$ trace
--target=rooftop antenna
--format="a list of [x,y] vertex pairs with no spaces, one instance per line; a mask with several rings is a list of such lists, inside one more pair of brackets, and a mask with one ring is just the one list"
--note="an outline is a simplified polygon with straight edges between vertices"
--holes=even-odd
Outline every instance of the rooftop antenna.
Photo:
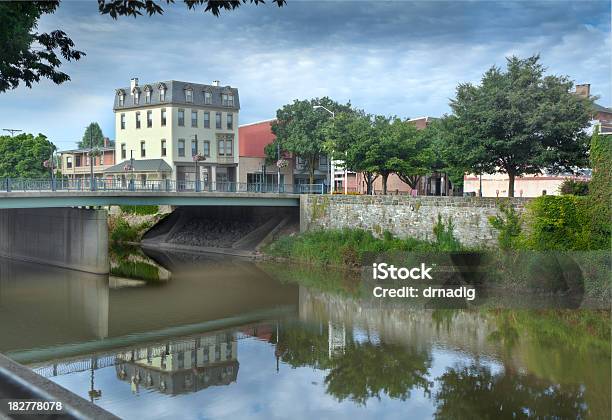
[[1,130],[6,131],[11,133],[11,137],[15,135],[13,134],[17,132],[22,132],[23,130],[18,129],[4,128]]

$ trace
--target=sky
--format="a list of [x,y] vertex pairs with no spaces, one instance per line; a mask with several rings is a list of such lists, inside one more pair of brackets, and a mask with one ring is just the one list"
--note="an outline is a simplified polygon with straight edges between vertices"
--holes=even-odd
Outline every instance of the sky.
[[189,11],[180,1],[166,8],[163,16],[112,19],[98,14],[96,2],[64,0],[55,14],[42,17],[37,31],[63,30],[87,56],[76,62],[65,63],[61,68],[72,80],[58,86],[46,80],[29,89],[25,85],[0,95],[0,128],[13,128],[46,135],[60,150],[74,147],[91,121],[99,122],[106,136],[115,139],[113,105],[115,89],[128,85],[131,77],[139,77],[140,84],[170,79],[210,84],[215,79],[239,89],[241,108],[238,123],[243,124],[273,118],[278,108],[297,99],[327,96],[344,103],[348,101],[369,113],[412,118],[423,116],[440,116],[450,111],[448,104],[460,82],[478,83],[483,73],[492,66],[505,66],[506,57],[513,55],[525,57],[538,53],[549,74],[566,75],[577,83],[591,83],[591,93],[601,96],[597,103],[612,106],[612,76],[611,1],[436,1],[325,1],[287,0],[287,6],[280,8],[269,2],[262,6],[247,5],[217,17],[198,11]]

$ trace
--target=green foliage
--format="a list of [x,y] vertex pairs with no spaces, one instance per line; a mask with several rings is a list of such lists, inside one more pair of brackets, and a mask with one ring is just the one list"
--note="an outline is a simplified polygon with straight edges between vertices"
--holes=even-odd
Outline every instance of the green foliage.
[[589,125],[593,99],[587,99],[571,93],[573,84],[567,76],[544,75],[545,69],[539,62],[539,55],[524,59],[508,58],[506,72],[494,66],[483,75],[480,85],[476,86],[469,83],[459,84],[456,96],[450,103],[453,113],[450,118],[455,130],[450,147],[456,151],[463,164],[476,173],[500,171],[509,175],[509,197],[514,195],[514,178],[522,174],[538,173],[543,169],[570,171],[572,167],[586,165],[588,139],[584,129]]
[[144,231],[153,225],[149,222],[145,222],[135,226],[130,225],[127,221],[121,218],[112,218],[110,225],[110,239],[115,242],[135,242],[139,241]]
[[139,261],[120,261],[118,265],[114,267],[112,267],[110,273],[114,276],[123,277],[133,279],[137,279],[154,282],[159,281],[159,275],[158,268],[154,265]]
[[33,83],[39,82],[41,78],[47,78],[58,85],[70,79],[68,75],[58,70],[62,63],[61,57],[67,61],[78,60],[85,54],[80,51],[73,49],[73,41],[63,32],[58,30],[47,33],[36,33],[37,24],[42,15],[55,13],[60,1],[25,1],[9,2],[1,1],[0,6],[0,64],[0,92],[14,89],[22,82],[28,87],[32,87]]
[[97,122],[92,122],[86,129],[83,136],[81,141],[77,144],[79,149],[99,148],[104,146],[104,136],[102,130]]
[[563,195],[569,195],[584,196],[589,193],[589,183],[586,181],[578,181],[571,179],[566,179],[559,188],[559,192]]
[[326,149],[326,128],[332,117],[326,110],[312,108],[316,106],[322,106],[337,114],[341,112],[353,112],[350,104],[342,105],[326,97],[307,100],[296,100],[291,104],[285,105],[277,111],[276,121],[272,125],[272,132],[276,135],[274,143],[268,145],[265,150],[269,160],[277,160],[277,143],[282,153],[291,153],[304,159],[308,167],[310,178],[310,183],[314,183],[314,172],[318,166],[319,157],[323,154],[329,155],[331,151]]
[[55,150],[55,146],[42,134],[35,136],[31,134],[20,134],[15,136],[0,136],[0,178],[45,178],[50,177],[50,171],[43,166],[43,162],[51,158],[51,154]]
[[590,237],[588,203],[584,197],[568,196],[542,196],[535,199],[528,205],[527,221],[529,226],[529,231],[525,238],[527,248],[537,250],[587,250],[592,248]]
[[158,213],[160,207],[153,205],[121,205],[120,208],[123,213],[138,215],[153,215]]
[[600,135],[597,129],[591,138],[590,153],[591,166],[593,170],[593,175],[589,185],[588,205],[591,234],[591,240],[594,248],[599,249],[610,249],[610,243],[612,235],[612,214],[611,210],[612,202],[612,140],[610,136]]
[[510,203],[502,201],[499,206],[500,214],[494,217],[492,216],[489,217],[489,222],[491,226],[499,231],[498,240],[500,248],[505,250],[514,249],[520,249],[520,238],[522,230],[522,223],[519,215]]
[[462,249],[461,244],[454,238],[452,223],[447,226],[440,220],[436,227],[436,242],[430,242],[412,238],[400,239],[385,231],[382,238],[376,238],[371,232],[361,229],[319,230],[307,232],[298,235],[281,237],[266,248],[266,252],[272,255],[289,258],[303,262],[319,264],[329,264],[339,266],[358,266],[367,253],[380,253],[392,251],[416,251],[420,252],[439,251],[453,251]]

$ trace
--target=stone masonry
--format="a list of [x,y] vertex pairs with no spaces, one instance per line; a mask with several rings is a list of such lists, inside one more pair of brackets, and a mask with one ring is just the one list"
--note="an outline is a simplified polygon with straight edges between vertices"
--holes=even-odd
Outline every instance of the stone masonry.
[[508,199],[517,212],[522,213],[529,199],[523,198],[438,197],[427,196],[383,195],[372,196],[358,195],[301,195],[300,210],[301,231],[324,229],[359,228],[371,231],[376,236],[381,236],[386,230],[401,238],[410,237],[426,240],[434,240],[433,228],[440,215],[446,224],[450,218],[454,226],[454,234],[461,243],[467,246],[486,247],[497,247],[497,232],[489,225],[488,217],[498,215],[499,202]]

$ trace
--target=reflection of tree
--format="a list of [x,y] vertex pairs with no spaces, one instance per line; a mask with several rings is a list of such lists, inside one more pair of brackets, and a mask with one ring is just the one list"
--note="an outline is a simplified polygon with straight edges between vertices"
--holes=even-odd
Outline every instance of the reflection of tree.
[[[302,324],[286,324],[280,331],[276,352],[282,361],[294,367],[308,366],[318,369],[329,369],[325,382],[329,394],[340,400],[349,399],[359,404],[366,404],[367,400],[374,397],[379,398],[383,395],[404,400],[409,397],[412,389],[419,388],[429,395],[429,390],[432,384],[426,379],[431,363],[431,356],[425,351],[418,351],[397,345],[382,343],[378,344],[353,342],[350,332],[346,338],[347,344],[342,351],[330,358],[328,348],[328,329],[317,326],[306,326]],[[277,343],[274,335],[269,341]]]
[[345,352],[332,360],[331,369],[325,380],[327,387],[327,392],[341,401],[347,398],[360,404],[364,404],[372,397],[380,398],[381,392],[392,398],[404,400],[409,397],[411,389],[420,388],[428,395],[431,384],[426,377],[431,365],[431,356],[425,351],[414,351],[397,345],[383,344],[377,345],[367,342],[362,344],[352,343],[346,347]]
[[540,380],[530,375],[521,375],[504,372],[493,375],[488,367],[472,365],[468,367],[450,369],[437,379],[440,387],[435,397],[437,407],[436,418],[443,419],[469,418],[473,419],[504,418],[583,418],[589,413],[584,398],[584,389],[577,385],[563,386]]

